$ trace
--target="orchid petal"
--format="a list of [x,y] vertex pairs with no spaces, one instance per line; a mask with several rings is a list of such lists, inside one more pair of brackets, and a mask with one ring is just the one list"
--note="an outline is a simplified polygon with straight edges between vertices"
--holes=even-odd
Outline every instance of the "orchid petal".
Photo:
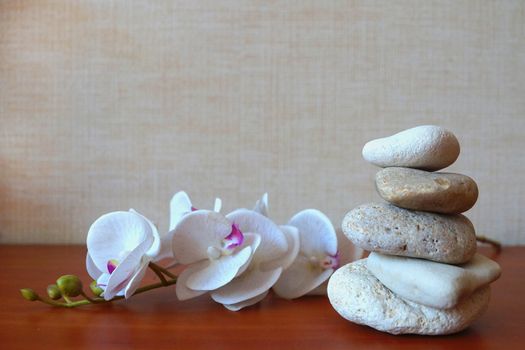
[[104,293],[104,297],[107,301],[112,298],[120,291],[124,289],[138,269],[143,263],[144,252],[147,248],[150,242],[145,240],[126,256],[111,274]]
[[107,266],[107,270],[109,274],[112,274],[114,270],[115,270],[118,265],[119,262],[115,259],[112,259],[108,261],[106,265]]
[[[106,289],[109,279],[112,276],[108,273],[103,273],[97,280],[97,286],[98,286],[104,290]],[[123,296],[124,294],[124,290],[120,290],[116,295],[117,296]],[[104,296],[104,293],[101,295]]]
[[213,290],[221,287],[230,282],[237,274],[239,270],[252,255],[252,250],[249,246],[231,255],[222,256],[218,259],[210,260],[210,264],[204,268],[191,274],[188,278],[186,285],[188,288],[196,290]]
[[327,290],[328,280],[327,280],[317,287],[306,294],[307,295],[317,296],[318,295],[327,295]]
[[94,263],[92,259],[89,254],[88,252],[86,255],[86,268],[88,273],[93,280],[97,280],[103,273],[104,272],[100,271]]
[[207,252],[209,247],[214,247],[220,249],[222,240],[230,234],[232,230],[232,223],[220,214],[212,211],[204,210],[198,210],[185,215],[178,224],[173,232],[172,246],[175,258],[179,263],[187,265],[208,258]]
[[273,288],[277,295],[283,298],[292,299],[300,297],[315,289],[329,278],[334,270],[332,269],[323,269],[319,266],[317,267],[313,267],[310,261],[303,256],[299,256],[293,264],[285,271],[283,273]]
[[234,222],[232,225],[232,230],[230,234],[226,237],[223,240],[223,248],[230,250],[232,250],[242,245],[244,240],[244,236],[240,229],[239,228]]
[[262,215],[254,211],[245,209],[238,209],[227,215],[226,217],[233,222],[238,225],[242,232],[251,232],[261,235],[261,243],[258,249],[255,253],[255,259],[259,262],[267,261],[277,259],[287,252],[288,247],[286,239],[280,228],[269,219]]
[[87,246],[89,254],[97,268],[103,272],[107,270],[106,264],[108,260],[113,259],[121,260],[129,252],[133,250],[139,245],[144,243],[146,250],[152,245],[154,238],[150,224],[141,216],[135,213],[119,211],[106,214],[97,219],[92,225],[89,230],[87,238]]
[[331,255],[336,255],[337,251],[337,236],[334,228],[328,217],[318,210],[314,209],[308,209],[300,212],[291,218],[288,224],[296,227],[299,229],[301,245],[300,251],[308,255],[314,255],[320,253]]
[[279,259],[267,261],[268,262],[261,263],[261,269],[265,270],[269,270],[274,269],[281,266],[284,270],[288,268],[294,261],[296,259],[299,252],[300,244],[299,232],[297,228],[293,226],[287,225],[282,225],[280,227],[286,238],[288,245],[288,249],[286,253],[282,255]]
[[275,270],[263,271],[256,268],[247,271],[223,287],[211,293],[211,297],[217,302],[223,304],[232,305],[252,298],[257,296],[271,288],[275,284],[282,272],[282,268],[278,267]]
[[161,242],[157,227],[153,224],[153,222],[140,213],[133,209],[130,209],[129,211],[136,214],[140,216],[147,222],[150,227],[152,235],[153,235],[153,242],[150,247],[148,251],[145,254],[152,258],[156,258],[156,257],[159,253],[161,246]]
[[268,292],[269,291],[266,291],[254,297],[238,303],[234,304],[224,304],[223,306],[229,310],[232,311],[237,311],[241,310],[241,309],[255,304],[261,301],[267,296]]
[[216,198],[214,203],[214,207],[213,211],[217,212],[218,213],[219,213],[222,207],[222,202],[220,198]]
[[350,240],[346,238],[341,229],[336,230],[338,241],[338,249],[340,261],[340,266],[343,266],[351,262],[361,259],[363,255],[364,250],[354,245]]
[[160,237],[160,248],[157,256],[152,260],[156,262],[166,258],[174,260],[173,253],[172,245],[173,235],[173,231],[170,231]]
[[194,290],[187,287],[187,281],[190,276],[194,273],[206,267],[210,264],[209,260],[203,260],[203,261],[193,264],[184,269],[181,274],[177,277],[176,290],[176,294],[178,299],[182,301],[197,297],[206,293],[206,290]]
[[260,244],[261,240],[261,236],[257,234],[253,233],[245,233],[244,236],[244,246],[250,246],[252,250],[252,255],[251,253],[250,257],[239,269],[236,276],[238,276],[242,274],[249,266],[253,258],[254,254],[253,254],[258,248]]
[[97,286],[98,286],[105,290],[106,286],[107,288],[108,281],[111,275],[108,273],[102,273],[97,279]]
[[124,290],[124,295],[126,299],[130,298],[133,295],[140,285],[146,273],[149,264],[149,260],[147,259],[143,259],[143,261],[137,272],[135,273],[127,285]]
[[268,193],[264,193],[260,199],[258,200],[257,201],[253,210],[258,213],[266,217],[268,217],[268,207],[269,209],[268,202]]
[[169,231],[173,230],[182,217],[186,214],[192,211],[192,204],[190,199],[186,192],[182,191],[178,191],[172,198],[170,202],[170,220]]

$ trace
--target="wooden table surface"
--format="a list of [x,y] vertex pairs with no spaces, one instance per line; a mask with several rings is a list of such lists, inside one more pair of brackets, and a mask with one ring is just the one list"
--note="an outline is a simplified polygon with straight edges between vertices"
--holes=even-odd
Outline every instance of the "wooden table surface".
[[[108,305],[90,305],[74,309],[54,308],[38,302],[28,302],[19,295],[19,288],[30,287],[45,295],[45,288],[61,274],[70,273],[79,274],[87,284],[89,279],[84,269],[85,248],[77,246],[0,246],[0,349],[99,349],[103,348],[118,349],[140,348],[157,349],[279,349],[406,349],[414,348],[437,349],[525,349],[525,247],[505,247],[498,256],[488,248],[481,251],[499,262],[504,274],[494,285],[489,310],[467,330],[455,335],[430,337],[416,336],[393,336],[351,323],[343,319],[333,310],[326,297],[305,297],[292,302],[271,296],[258,305],[238,312],[230,312],[205,296],[180,303],[175,296],[174,287],[163,288],[137,296],[128,301],[121,301]],[[147,282],[153,282],[153,276],[147,276]]]

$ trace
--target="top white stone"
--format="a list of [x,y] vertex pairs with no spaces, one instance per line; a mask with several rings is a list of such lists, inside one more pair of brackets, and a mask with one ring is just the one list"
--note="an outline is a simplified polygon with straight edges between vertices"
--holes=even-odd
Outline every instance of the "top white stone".
[[367,143],[362,150],[362,154],[365,160],[375,165],[382,167],[405,167],[433,171],[442,169],[452,164],[458,158],[460,151],[460,146],[458,141],[454,134],[440,126],[424,125],[405,130],[391,136],[373,140]]

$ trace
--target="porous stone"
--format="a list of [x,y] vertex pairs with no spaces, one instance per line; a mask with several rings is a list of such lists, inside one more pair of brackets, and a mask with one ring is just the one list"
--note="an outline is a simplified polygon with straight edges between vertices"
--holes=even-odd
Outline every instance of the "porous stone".
[[495,262],[482,255],[477,254],[467,263],[460,266],[456,266],[419,259],[387,255],[372,252],[367,259],[367,268],[379,281],[398,296],[416,303],[436,308],[448,309],[454,307],[462,300],[470,296],[474,291],[495,281],[501,274],[500,266]]
[[490,287],[486,286],[478,290],[455,307],[450,309],[438,309],[422,305],[402,299],[387,288],[366,268],[366,258],[346,265],[337,270],[331,277],[328,284],[328,297],[333,307],[341,316],[350,321],[369,326],[378,330],[394,334],[409,334],[436,335],[456,333],[466,328],[482,315],[486,309],[490,298]]
[[342,224],[342,231],[351,242],[360,248],[370,251],[374,251],[386,254],[422,258],[445,263],[458,264],[466,262],[472,258],[476,250],[476,239],[474,227],[468,218],[460,214],[452,215],[446,215],[417,211],[406,210],[387,203],[371,203],[361,205],[349,212],[345,217]]
[[452,164],[458,158],[460,151],[460,146],[458,141],[454,134],[442,127],[430,125],[424,125],[405,130],[391,136],[373,140],[365,144],[362,153],[364,159],[371,163],[381,167],[407,167],[433,171],[444,168]]
[[397,206],[408,209],[442,213],[448,214],[465,212],[471,208],[475,203],[478,197],[478,188],[474,180],[465,175],[452,173],[434,173],[415,169],[396,167],[386,168],[378,172],[375,177],[376,188],[380,196],[387,201]]

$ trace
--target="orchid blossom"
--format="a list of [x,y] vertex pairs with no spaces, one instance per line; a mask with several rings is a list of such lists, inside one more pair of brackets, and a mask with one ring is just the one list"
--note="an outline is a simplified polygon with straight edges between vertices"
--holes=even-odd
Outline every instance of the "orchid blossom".
[[[285,270],[293,263],[297,256],[299,251],[299,233],[296,227],[288,225],[283,225],[279,227],[285,237],[288,248],[285,254],[282,255],[280,259],[276,259],[263,265],[263,268],[268,269],[276,269],[280,267],[282,271]],[[235,303],[227,304],[222,304],[228,309],[232,311],[238,311],[243,308],[253,305],[263,300],[268,293],[268,289],[264,288],[265,284],[263,280],[260,287],[258,287],[259,291],[264,290],[259,295],[252,291],[249,295],[255,295],[253,296],[241,301],[242,297],[238,297]],[[269,206],[268,201],[268,194],[264,193],[260,199],[256,203],[253,211],[265,217],[268,217],[268,210]],[[220,300],[225,301],[220,295],[225,294],[236,288],[239,289],[243,286],[235,286],[227,288],[225,286],[221,292],[220,290],[216,293],[212,293],[212,298],[215,294],[215,300],[218,301]],[[249,277],[237,277],[235,281],[239,285]],[[276,226],[265,223],[269,225],[274,231]],[[272,284],[271,280],[269,284],[267,281],[266,286]],[[257,287],[257,282],[251,286]],[[249,291],[244,291],[248,294]]]
[[211,292],[211,296],[215,301],[220,303],[230,310],[236,311],[256,303],[263,299],[269,290],[279,278],[284,268],[289,266],[297,253],[292,242],[298,235],[296,228],[288,227],[283,230],[266,217],[255,211],[244,209],[239,209],[225,216],[230,220],[238,224],[240,229],[246,232],[258,233],[261,237],[260,246],[255,252],[249,265],[245,271],[225,286]]
[[214,211],[202,210],[197,210],[183,216],[173,231],[173,237],[172,246],[175,259],[188,267],[180,274],[176,286],[176,293],[180,300],[188,299],[222,287],[231,281],[237,276],[245,271],[261,241],[261,236],[255,233],[242,230],[238,223]]
[[160,238],[157,230],[151,221],[132,209],[127,212],[119,211],[106,214],[97,219],[90,227],[87,238],[87,250],[86,265],[89,275],[97,281],[97,285],[104,290],[103,294],[104,300],[109,300],[118,295],[124,295],[127,299],[135,292],[144,276],[149,263],[157,257],[160,249]]
[[[27,300],[39,300],[50,305],[72,307],[94,303],[109,302],[158,288],[176,284],[176,295],[182,301],[209,292],[212,299],[231,310],[236,311],[263,300],[271,287],[281,297],[292,299],[306,294],[325,293],[325,283],[339,263],[336,233],[328,218],[319,211],[311,209],[296,214],[287,225],[278,226],[268,218],[268,195],[264,194],[252,210],[238,209],[225,216],[219,213],[222,202],[216,199],[213,211],[194,208],[187,194],[181,191],[175,194],[170,203],[170,231],[161,238],[153,222],[133,210],[113,212],[103,215],[93,223],[88,233],[86,265],[89,274],[94,280],[90,286],[95,298],[88,297],[83,291],[81,281],[75,275],[64,275],[58,279],[56,285],[50,285],[47,290],[49,299],[42,298],[28,287],[20,291]],[[186,267],[178,277],[155,262],[169,256]],[[161,282],[138,288],[146,272],[148,265],[157,275]],[[84,300],[70,300],[81,295]]]
[[309,209],[300,212],[290,219],[288,224],[298,229],[300,238],[300,250],[296,259],[289,268],[285,270],[273,288],[277,295],[287,299],[294,299],[309,293],[318,294],[324,294],[323,284],[330,276],[339,265],[339,259],[337,251],[337,238],[336,233],[330,221],[324,214],[317,210],[313,209]]

